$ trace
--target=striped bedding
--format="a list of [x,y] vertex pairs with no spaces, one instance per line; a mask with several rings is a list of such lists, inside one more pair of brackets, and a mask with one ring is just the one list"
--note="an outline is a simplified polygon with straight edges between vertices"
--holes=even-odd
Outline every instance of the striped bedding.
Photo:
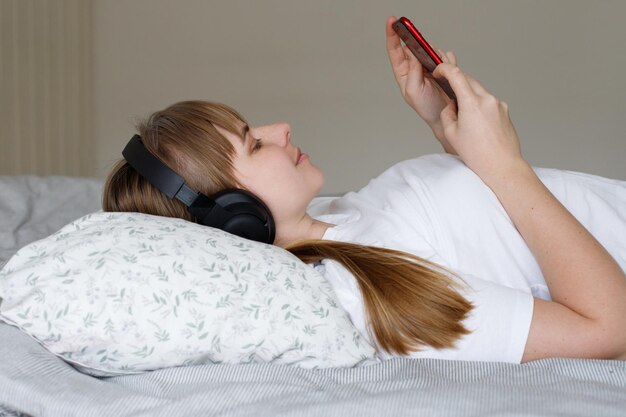
[[279,416],[485,416],[489,415],[524,416],[626,416],[626,362],[614,361],[562,359],[545,359],[521,365],[494,362],[490,363],[398,358],[381,363],[357,368],[340,369],[308,370],[286,366],[265,364],[231,365],[206,365],[165,369],[137,375],[97,379],[80,373],[44,349],[28,336],[8,325],[0,324],[0,414],[15,416],[19,412],[35,416]]
[[[142,374],[108,378],[95,378],[83,374],[47,351],[31,338],[14,327],[0,323],[0,416],[343,416],[530,416],[626,416],[626,362],[618,361],[553,358],[517,365],[513,364],[396,358],[382,363],[348,369],[308,370],[286,366],[264,364],[232,365],[205,365],[165,369]],[[73,219],[99,208],[101,181],[63,177],[0,177],[0,266],[21,246],[53,232]]]

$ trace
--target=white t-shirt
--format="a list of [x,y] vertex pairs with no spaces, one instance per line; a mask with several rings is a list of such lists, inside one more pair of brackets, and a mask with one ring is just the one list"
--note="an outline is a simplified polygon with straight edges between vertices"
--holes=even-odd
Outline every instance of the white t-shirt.
[[[322,238],[402,250],[437,263],[460,275],[469,287],[460,292],[476,306],[463,324],[472,332],[457,341],[455,348],[436,350],[429,347],[408,356],[463,360],[496,361],[520,363],[531,324],[534,297],[550,300],[550,294],[538,264],[527,245],[492,190],[456,156],[447,154],[432,154],[399,163],[387,170],[358,192],[350,192],[341,197],[315,198],[307,211],[313,218],[337,225],[328,229]],[[540,179],[555,196],[603,245],[626,271],[626,182],[577,172],[533,167]],[[348,313],[353,323],[378,351],[382,359],[395,357],[380,349],[368,329],[368,322],[358,284],[352,274],[336,261],[325,260],[315,266],[333,286],[341,305]]]

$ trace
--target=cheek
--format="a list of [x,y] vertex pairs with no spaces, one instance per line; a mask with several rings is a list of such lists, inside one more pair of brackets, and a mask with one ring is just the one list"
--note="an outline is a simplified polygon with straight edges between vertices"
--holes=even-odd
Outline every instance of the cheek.
[[[296,192],[302,187],[301,176],[296,167],[291,161],[279,160],[274,160],[273,162],[255,167],[248,167],[247,174],[242,182],[245,187],[265,201],[280,201]],[[272,168],[267,168],[269,164]]]
[[259,195],[265,201],[268,206],[272,207],[273,211],[287,208],[296,201],[298,200],[297,196],[301,195],[307,187],[303,182],[302,175],[293,167],[289,170],[275,171],[260,178],[258,183]]
[[276,198],[278,198],[282,195],[286,197],[298,192],[303,186],[301,175],[293,166],[292,169],[277,170],[270,173],[262,178],[264,188]]
[[299,195],[308,194],[307,190],[311,189],[311,181],[315,182],[319,181],[311,171],[313,167],[301,166],[296,166],[291,157],[281,150],[276,152],[272,149],[267,149],[265,153],[259,154],[251,160],[243,161],[239,167],[242,174],[240,178],[243,185],[250,191],[259,197],[267,205],[274,210],[285,208],[295,201]]

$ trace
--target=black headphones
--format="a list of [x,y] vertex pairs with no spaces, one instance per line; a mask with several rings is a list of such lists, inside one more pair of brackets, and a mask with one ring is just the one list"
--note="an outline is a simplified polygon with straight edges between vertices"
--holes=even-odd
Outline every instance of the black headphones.
[[275,236],[275,223],[270,211],[264,203],[250,192],[240,189],[227,189],[219,192],[209,197],[193,190],[185,184],[183,179],[146,149],[141,141],[141,137],[136,134],[130,140],[122,152],[123,157],[141,176],[170,198],[175,198],[184,203],[188,210],[196,219],[199,224],[217,228],[244,238],[270,244],[274,242]]

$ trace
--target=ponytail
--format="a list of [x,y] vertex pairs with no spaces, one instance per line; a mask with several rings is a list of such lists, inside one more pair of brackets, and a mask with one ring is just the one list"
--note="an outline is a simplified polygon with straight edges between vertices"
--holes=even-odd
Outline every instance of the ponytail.
[[358,282],[372,330],[378,345],[387,352],[406,355],[413,351],[419,351],[421,346],[431,346],[438,349],[452,347],[457,338],[470,332],[461,323],[467,316],[473,305],[452,288],[459,285],[444,272],[454,274],[441,266],[408,253],[389,249],[342,242],[322,240],[306,240],[289,245],[286,249],[306,263],[313,263],[323,259],[332,259],[342,264],[352,273]]

